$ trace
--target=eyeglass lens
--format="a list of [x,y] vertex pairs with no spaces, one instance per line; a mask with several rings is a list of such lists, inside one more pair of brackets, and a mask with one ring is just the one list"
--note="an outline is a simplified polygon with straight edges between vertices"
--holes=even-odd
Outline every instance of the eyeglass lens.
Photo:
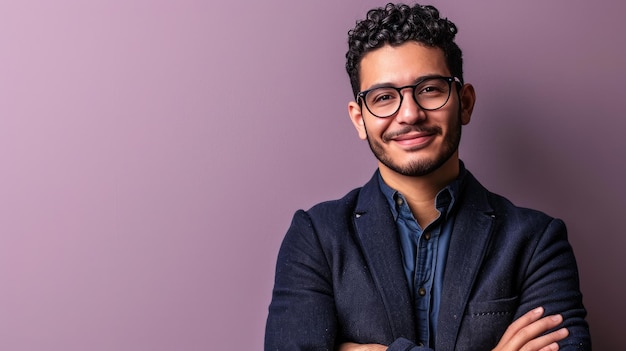
[[416,102],[422,109],[429,110],[436,110],[446,104],[450,94],[451,82],[442,77],[426,79],[414,86],[409,86],[401,88],[389,87],[383,87],[370,90],[365,96],[364,101],[369,111],[373,114],[379,117],[387,117],[396,113],[400,108],[403,98],[401,89],[409,88],[413,88],[413,95]]

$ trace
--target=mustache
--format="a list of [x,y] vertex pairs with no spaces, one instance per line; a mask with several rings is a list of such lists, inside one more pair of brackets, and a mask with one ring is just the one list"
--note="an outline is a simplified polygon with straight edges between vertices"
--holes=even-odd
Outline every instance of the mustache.
[[442,135],[442,129],[437,126],[428,127],[424,126],[405,126],[398,130],[387,132],[382,135],[382,139],[384,142],[388,142],[393,139],[406,134],[414,132],[427,134]]

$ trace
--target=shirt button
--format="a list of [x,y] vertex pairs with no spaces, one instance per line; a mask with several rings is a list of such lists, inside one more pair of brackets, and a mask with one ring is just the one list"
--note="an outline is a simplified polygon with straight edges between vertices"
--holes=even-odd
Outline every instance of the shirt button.
[[424,343],[423,342],[419,342],[418,341],[417,346],[422,347],[424,346]]
[[425,288],[421,287],[418,290],[418,294],[421,296],[425,296],[426,292]]
[[403,204],[403,199],[399,197],[396,199],[396,203],[399,207],[400,206]]
[[425,240],[429,240],[431,237],[430,233],[428,232],[426,233],[424,233],[424,238]]

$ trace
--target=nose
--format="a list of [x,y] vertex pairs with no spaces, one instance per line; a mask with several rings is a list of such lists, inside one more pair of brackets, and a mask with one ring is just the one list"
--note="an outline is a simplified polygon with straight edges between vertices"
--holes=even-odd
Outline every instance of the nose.
[[419,121],[423,121],[426,117],[425,111],[417,104],[413,95],[413,89],[407,89],[402,92],[403,98],[400,106],[395,118],[398,123],[409,124],[415,124],[419,122]]

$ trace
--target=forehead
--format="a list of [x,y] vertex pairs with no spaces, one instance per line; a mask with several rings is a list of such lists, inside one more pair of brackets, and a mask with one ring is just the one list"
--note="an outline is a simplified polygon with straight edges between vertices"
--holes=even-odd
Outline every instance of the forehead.
[[449,76],[450,73],[446,63],[443,51],[439,48],[426,46],[416,42],[407,42],[397,46],[393,46],[387,45],[369,52],[362,58],[359,71],[361,84],[361,90],[365,90],[376,84],[388,84],[400,86],[404,85],[411,84],[421,77],[431,75],[436,75]]

